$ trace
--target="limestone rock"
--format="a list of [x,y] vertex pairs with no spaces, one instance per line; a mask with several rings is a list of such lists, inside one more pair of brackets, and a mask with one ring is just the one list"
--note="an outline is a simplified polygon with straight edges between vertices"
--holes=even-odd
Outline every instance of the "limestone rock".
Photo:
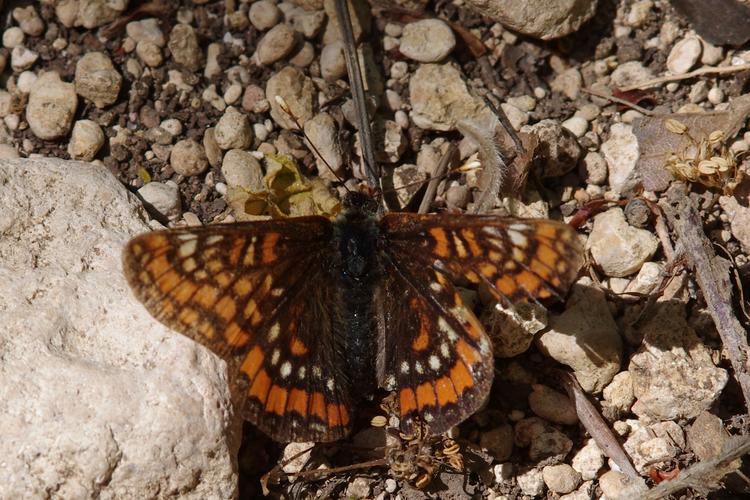
[[157,495],[197,499],[237,497],[237,479],[231,458],[239,443],[233,440],[231,412],[224,363],[206,349],[159,324],[133,297],[122,274],[120,251],[129,238],[150,229],[144,221],[141,205],[106,168],[50,158],[0,161],[0,235],[0,310],[4,319],[0,328],[0,398],[4,407],[0,414],[1,498],[43,498],[52,493],[60,498],[152,498]]

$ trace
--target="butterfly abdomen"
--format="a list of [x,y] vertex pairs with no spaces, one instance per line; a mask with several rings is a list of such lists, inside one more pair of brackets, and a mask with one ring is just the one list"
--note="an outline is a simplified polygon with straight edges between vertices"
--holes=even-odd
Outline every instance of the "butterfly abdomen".
[[345,370],[349,376],[349,381],[354,394],[365,398],[371,396],[376,388],[375,379],[375,367],[376,337],[374,333],[373,297],[376,280],[379,274],[379,268],[376,256],[377,227],[375,218],[357,209],[349,209],[335,223],[335,239],[338,249],[339,260],[337,270],[341,282],[342,310],[340,314],[341,330],[338,334],[342,337],[347,363]]

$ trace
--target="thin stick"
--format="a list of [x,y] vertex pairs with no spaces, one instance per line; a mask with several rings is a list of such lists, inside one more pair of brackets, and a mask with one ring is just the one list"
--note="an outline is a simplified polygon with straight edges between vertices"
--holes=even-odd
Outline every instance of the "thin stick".
[[348,9],[347,0],[336,0],[335,6],[344,43],[343,44],[346,64],[353,98],[357,112],[357,118],[359,122],[360,141],[363,158],[368,179],[372,187],[382,188],[376,162],[374,156],[374,151],[369,119],[367,111],[365,94],[361,71],[356,50],[356,44],[353,33],[350,14]]
[[294,123],[297,128],[297,131],[300,132],[309,145],[313,150],[316,156],[323,162],[333,175],[343,186],[346,191],[349,192],[349,190],[346,186],[344,181],[335,171],[318,149],[312,140],[308,137],[295,114],[291,110],[285,100],[280,96],[276,94],[275,99],[283,111]]
[[373,467],[387,466],[386,458],[381,458],[341,467],[325,469],[319,469],[303,471],[287,475],[295,478],[293,479],[313,480],[317,480],[332,474]]
[[734,371],[734,376],[738,382],[744,397],[746,408],[750,409],[750,371],[747,365],[750,354],[750,348],[747,341],[747,333],[736,316],[732,301],[732,287],[729,277],[729,265],[727,261],[718,257],[713,250],[711,243],[704,233],[702,221],[691,201],[684,192],[674,192],[671,204],[665,200],[659,202],[684,251],[684,255],[695,274],[695,278],[702,292],[708,309]]
[[635,110],[647,116],[654,116],[655,113],[638,105],[621,98],[619,98],[610,94],[607,94],[600,92],[587,88],[580,89],[585,93],[608,100],[626,106]]
[[621,88],[620,91],[627,91],[647,88],[670,82],[693,78],[699,76],[710,74],[729,74],[743,71],[750,70],[750,64],[742,64],[742,65],[718,67],[706,67],[695,70],[691,72],[680,75],[670,75],[656,78],[640,82]]
[[565,372],[560,379],[575,407],[576,412],[582,424],[592,437],[604,454],[613,460],[624,474],[633,479],[639,480],[640,476],[633,466],[629,457],[604,419],[589,400],[573,375]]

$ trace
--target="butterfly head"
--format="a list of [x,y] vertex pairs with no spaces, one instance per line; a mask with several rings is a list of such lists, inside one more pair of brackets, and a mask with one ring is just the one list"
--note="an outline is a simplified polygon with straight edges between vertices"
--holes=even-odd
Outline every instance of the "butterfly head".
[[345,211],[352,212],[357,212],[366,215],[376,215],[380,206],[370,189],[366,191],[350,191],[344,196],[343,205]]

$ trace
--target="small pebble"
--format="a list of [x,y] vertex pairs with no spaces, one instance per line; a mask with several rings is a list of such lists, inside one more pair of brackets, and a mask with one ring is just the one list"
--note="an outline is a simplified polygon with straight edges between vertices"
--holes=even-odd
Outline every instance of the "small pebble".
[[68,152],[73,160],[92,161],[104,143],[105,137],[101,128],[96,122],[89,120],[80,120],[74,123],[68,148]]
[[274,3],[266,0],[262,0],[260,1],[252,2],[248,12],[248,17],[251,24],[257,29],[261,31],[265,31],[277,25],[281,18],[282,13]]
[[167,132],[172,136],[178,136],[182,133],[183,129],[183,125],[179,120],[174,118],[170,118],[162,121],[159,126],[161,128]]
[[700,40],[692,35],[678,42],[674,45],[667,58],[667,69],[673,74],[679,75],[684,74],[691,70],[698,61],[702,51],[702,46]]
[[588,128],[588,122],[582,117],[578,116],[574,116],[562,122],[562,127],[568,130],[574,134],[578,138],[582,137],[586,132]]
[[19,25],[20,29],[27,35],[34,37],[41,36],[44,32],[45,28],[44,23],[32,5],[25,7],[18,7],[13,10],[12,15],[14,19]]
[[66,136],[71,129],[77,106],[78,101],[73,84],[61,81],[57,72],[49,71],[40,76],[31,90],[25,112],[29,126],[36,137],[45,140],[53,140]]
[[182,208],[178,185],[172,181],[163,182],[150,182],[146,184],[138,190],[138,194],[144,201],[158,212],[170,220],[176,220],[180,218]]
[[427,19],[405,24],[398,49],[403,55],[413,60],[424,63],[432,63],[441,61],[451,53],[455,47],[456,40],[452,30],[444,21],[437,19]]
[[176,173],[185,176],[193,176],[203,173],[208,167],[208,162],[204,148],[198,143],[191,139],[185,139],[176,143],[173,148],[170,157],[170,164]]
[[76,63],[75,78],[76,93],[95,104],[97,108],[102,108],[112,104],[116,101],[120,91],[122,81],[122,77],[114,67],[112,62],[108,55],[102,52],[88,52]]
[[160,47],[151,41],[145,40],[137,43],[135,51],[137,56],[149,67],[159,67],[163,62],[163,55]]
[[4,47],[11,49],[22,45],[25,39],[25,35],[22,30],[18,27],[13,26],[8,28],[3,32],[2,37],[2,42]]
[[715,105],[723,102],[725,97],[724,93],[720,88],[715,86],[711,88],[708,92],[707,97],[709,102]]
[[343,42],[337,41],[323,47],[320,57],[320,69],[321,75],[326,81],[331,82],[335,81],[346,75],[346,64],[343,51]]
[[229,105],[233,105],[239,100],[242,95],[243,89],[239,83],[236,83],[229,86],[225,92],[223,97],[225,102]]
[[16,71],[22,71],[29,68],[38,60],[39,56],[36,52],[30,50],[23,46],[20,45],[13,48],[11,52],[11,67]]
[[278,24],[265,34],[258,43],[256,54],[259,64],[264,65],[270,65],[288,56],[294,48],[296,43],[296,38],[295,31],[289,26],[285,24]]
[[216,125],[214,132],[216,142],[220,148],[224,150],[235,149],[244,149],[250,146],[253,140],[253,131],[248,116],[235,108],[230,106],[226,110]]
[[19,75],[16,83],[18,90],[25,94],[29,94],[38,77],[34,72],[30,71],[24,71]]

